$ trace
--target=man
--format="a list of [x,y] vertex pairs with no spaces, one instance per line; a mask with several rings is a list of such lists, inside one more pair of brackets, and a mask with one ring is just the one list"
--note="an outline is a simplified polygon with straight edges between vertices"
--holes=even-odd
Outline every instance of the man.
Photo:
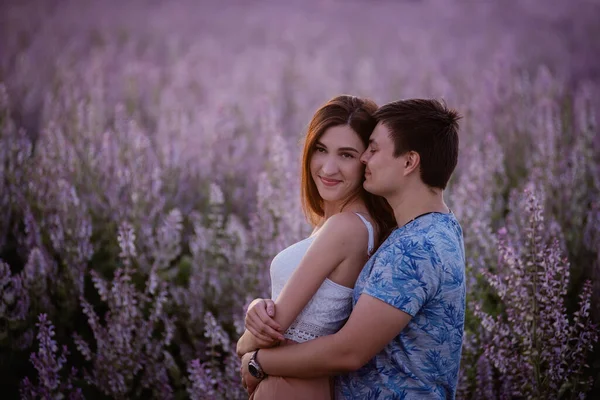
[[336,398],[353,399],[446,399],[455,397],[461,353],[465,309],[464,248],[461,227],[443,200],[443,192],[456,166],[458,157],[458,114],[438,101],[417,99],[392,102],[380,108],[376,114],[378,123],[370,139],[370,145],[360,159],[366,165],[364,186],[366,190],[386,198],[393,209],[398,226],[366,264],[355,285],[353,297],[353,310],[345,326],[337,333],[295,345],[262,350],[244,355],[242,359],[242,375],[250,393],[259,382],[255,377],[265,375],[306,378],[339,374],[335,384]]

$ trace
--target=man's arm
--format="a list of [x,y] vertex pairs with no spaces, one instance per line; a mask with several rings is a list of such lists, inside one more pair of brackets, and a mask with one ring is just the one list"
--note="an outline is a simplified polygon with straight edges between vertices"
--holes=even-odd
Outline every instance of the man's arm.
[[[412,318],[410,315],[368,294],[362,294],[344,327],[335,334],[322,337],[300,344],[261,350],[258,355],[257,360],[266,374],[278,376],[302,378],[310,378],[331,375],[336,373],[357,370],[377,354],[403,330]],[[244,371],[249,357],[244,356]]]

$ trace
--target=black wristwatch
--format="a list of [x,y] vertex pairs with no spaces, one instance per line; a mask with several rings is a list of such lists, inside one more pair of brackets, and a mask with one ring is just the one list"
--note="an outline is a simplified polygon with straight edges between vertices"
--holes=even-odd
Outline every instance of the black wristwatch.
[[261,380],[265,378],[267,376],[262,369],[256,358],[259,350],[256,350],[253,354],[248,364],[248,370],[251,375],[257,379]]

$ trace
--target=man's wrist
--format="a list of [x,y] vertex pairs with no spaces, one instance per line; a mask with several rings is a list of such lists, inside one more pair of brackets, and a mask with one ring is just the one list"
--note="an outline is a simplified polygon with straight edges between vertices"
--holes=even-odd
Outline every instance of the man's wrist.
[[248,366],[248,370],[252,376],[261,380],[267,377],[266,373],[263,370],[258,360],[257,356],[260,349],[258,349],[253,353],[251,358],[249,361]]

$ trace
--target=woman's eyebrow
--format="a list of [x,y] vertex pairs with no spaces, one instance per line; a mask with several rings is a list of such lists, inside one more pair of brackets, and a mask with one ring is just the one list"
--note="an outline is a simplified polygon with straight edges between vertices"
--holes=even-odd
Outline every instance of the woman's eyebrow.
[[342,151],[351,152],[359,153],[360,152],[356,149],[352,147],[341,147],[343,148],[339,148],[338,151]]
[[[352,147],[342,147],[338,149],[337,150],[337,151],[344,152],[351,152],[360,153],[358,150]],[[317,141],[315,142],[315,146],[319,146],[325,148],[327,148],[327,146],[322,143],[323,142]]]

